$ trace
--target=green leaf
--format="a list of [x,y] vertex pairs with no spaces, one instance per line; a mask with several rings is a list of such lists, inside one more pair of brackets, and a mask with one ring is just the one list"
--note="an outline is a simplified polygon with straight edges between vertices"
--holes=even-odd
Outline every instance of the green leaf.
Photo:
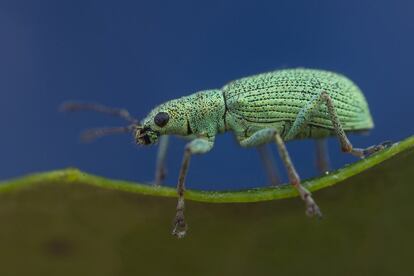
[[[149,185],[119,180],[111,180],[82,172],[76,169],[68,169],[36,174],[10,181],[0,182],[0,193],[12,189],[17,189],[29,185],[33,185],[58,182],[73,183],[80,183],[88,185],[146,195],[176,197],[176,190],[169,187],[156,187]],[[236,191],[204,191],[186,190],[186,199],[203,202],[218,203],[235,203],[254,202],[287,198],[298,196],[296,190],[290,185],[282,185],[279,187],[268,187]],[[402,141],[394,144],[389,148],[360,161],[322,177],[303,181],[303,185],[311,191],[315,191],[338,183],[342,181],[374,166],[402,152],[414,147],[414,136]]]
[[[36,174],[0,183],[0,275],[224,275],[299,275],[408,275],[412,270],[411,266],[414,225],[413,219],[414,201],[414,136],[376,154],[322,177],[303,182],[313,193],[326,218],[320,220],[307,218],[304,214],[304,204],[300,199],[272,200],[298,196],[288,184],[282,188],[262,188],[249,190],[221,192],[187,191],[186,219],[189,224],[189,234],[184,240],[178,240],[170,234],[176,205],[175,190],[167,187],[156,188],[141,184],[102,178],[71,169]],[[233,203],[229,204],[211,204],[207,203]]]

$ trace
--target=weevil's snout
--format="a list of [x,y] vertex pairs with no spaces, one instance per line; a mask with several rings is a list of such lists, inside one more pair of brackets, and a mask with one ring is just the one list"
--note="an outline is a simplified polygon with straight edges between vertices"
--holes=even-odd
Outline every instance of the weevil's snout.
[[135,140],[137,144],[142,145],[150,145],[156,143],[160,134],[159,132],[155,131],[148,127],[140,127],[135,129],[134,134]]

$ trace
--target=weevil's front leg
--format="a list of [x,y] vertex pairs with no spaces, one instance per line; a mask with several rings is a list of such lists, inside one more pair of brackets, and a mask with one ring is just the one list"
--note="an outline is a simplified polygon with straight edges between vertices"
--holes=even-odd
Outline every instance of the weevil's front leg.
[[259,154],[266,171],[268,175],[268,177],[272,186],[276,186],[280,184],[279,174],[277,169],[276,166],[275,161],[268,146],[269,145],[262,145],[257,147]]
[[156,164],[156,168],[154,185],[156,186],[160,186],[165,178],[167,172],[165,162],[168,146],[169,140],[169,136],[165,135],[160,137],[159,142],[157,155]]
[[305,201],[307,207],[306,211],[307,215],[311,216],[316,215],[320,217],[322,216],[319,208],[311,196],[310,192],[306,188],[301,185],[299,177],[295,169],[287,151],[284,143],[282,139],[275,129],[267,128],[268,129],[263,129],[256,132],[251,136],[243,140],[239,141],[240,145],[244,147],[251,147],[261,145],[268,142],[273,141],[275,142],[278,148],[279,153],[284,164],[288,172],[288,176],[291,183],[299,193],[301,198]]
[[186,145],[183,159],[180,171],[179,176],[177,187],[178,201],[176,210],[176,214],[174,222],[174,228],[172,234],[180,238],[184,237],[186,233],[187,227],[184,216],[184,207],[185,203],[184,200],[185,184],[185,180],[188,170],[190,162],[191,156],[194,154],[202,154],[207,152],[211,150],[214,144],[214,137],[209,139],[205,138],[198,138],[192,141]]
[[347,137],[340,122],[335,109],[333,101],[327,92],[323,91],[320,91],[312,97],[312,98],[308,103],[299,113],[292,126],[289,131],[285,137],[286,141],[294,138],[310,120],[310,119],[314,112],[322,103],[326,104],[330,118],[334,128],[334,130],[338,138],[343,152],[347,152],[352,154],[358,157],[363,158],[384,148],[388,146],[390,142],[385,142],[378,145],[372,146],[365,149],[354,148]]

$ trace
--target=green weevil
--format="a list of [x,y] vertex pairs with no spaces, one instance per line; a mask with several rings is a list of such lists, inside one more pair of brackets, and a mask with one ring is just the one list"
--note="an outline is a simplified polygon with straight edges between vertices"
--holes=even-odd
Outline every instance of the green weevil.
[[131,132],[138,145],[152,145],[161,139],[156,178],[158,184],[163,177],[163,162],[167,145],[166,137],[173,135],[190,139],[185,148],[177,186],[178,200],[174,223],[173,234],[178,237],[186,235],[187,225],[184,218],[184,201],[185,181],[191,156],[195,154],[203,154],[209,152],[213,147],[216,135],[229,131],[233,132],[239,144],[243,147],[257,147],[272,142],[276,144],[282,160],[287,170],[290,183],[295,187],[306,206],[306,213],[310,216],[322,216],[321,211],[308,190],[301,185],[300,179],[286,149],[284,142],[295,139],[310,138],[319,139],[337,135],[342,151],[361,158],[385,148],[387,142],[363,149],[354,148],[345,133],[366,131],[374,126],[367,102],[360,89],[350,80],[344,76],[333,72],[321,70],[299,68],[273,71],[243,78],[230,82],[220,89],[207,90],[177,99],[170,100],[154,108],[145,119],[140,121],[130,116],[129,112],[123,109],[116,109],[97,104],[90,104],[71,102],[63,105],[63,110],[69,111],[82,110],[91,110],[119,116],[131,123],[127,127],[93,129],[85,133],[84,138],[89,139],[113,133]]

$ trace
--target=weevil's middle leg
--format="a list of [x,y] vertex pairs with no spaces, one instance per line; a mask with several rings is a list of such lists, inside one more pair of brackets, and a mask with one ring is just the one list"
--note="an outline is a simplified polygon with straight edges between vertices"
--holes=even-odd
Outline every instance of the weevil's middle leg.
[[187,175],[191,157],[194,154],[202,154],[207,152],[211,150],[213,146],[214,142],[214,137],[209,139],[198,138],[192,141],[186,145],[183,159],[179,175],[177,186],[178,202],[177,201],[176,213],[174,221],[174,226],[172,234],[179,238],[183,238],[186,234],[187,228],[188,228],[184,217],[184,207],[185,203],[184,199],[185,187],[185,179]]
[[160,137],[159,142],[157,155],[156,164],[156,168],[154,185],[156,186],[160,186],[165,178],[167,173],[166,167],[165,163],[169,140],[169,136],[165,135]]
[[268,177],[272,186],[276,186],[280,184],[280,180],[278,171],[276,167],[275,161],[268,146],[269,145],[261,145],[257,147],[259,154],[263,164],[268,175]]
[[328,148],[327,147],[326,139],[316,139],[315,143],[316,145],[316,164],[318,171],[322,174],[324,174],[329,171],[330,167],[329,162]]
[[278,148],[280,156],[283,161],[288,172],[288,176],[291,183],[298,191],[302,199],[305,201],[307,209],[306,210],[306,214],[311,217],[315,215],[322,218],[322,214],[318,206],[313,199],[310,192],[306,188],[302,186],[299,176],[296,171],[295,167],[294,167],[289,155],[282,138],[277,132],[275,134],[274,138]]
[[269,128],[265,128],[267,129],[262,129],[256,132],[251,136],[244,139],[243,140],[240,136],[239,141],[240,145],[244,147],[256,147],[263,144],[273,141],[275,142],[278,148],[279,153],[284,164],[288,172],[288,176],[291,183],[299,193],[301,198],[305,201],[306,205],[306,212],[308,216],[316,215],[320,217],[323,216],[319,208],[313,199],[310,192],[306,188],[301,185],[300,179],[295,169],[281,137],[275,129]]

